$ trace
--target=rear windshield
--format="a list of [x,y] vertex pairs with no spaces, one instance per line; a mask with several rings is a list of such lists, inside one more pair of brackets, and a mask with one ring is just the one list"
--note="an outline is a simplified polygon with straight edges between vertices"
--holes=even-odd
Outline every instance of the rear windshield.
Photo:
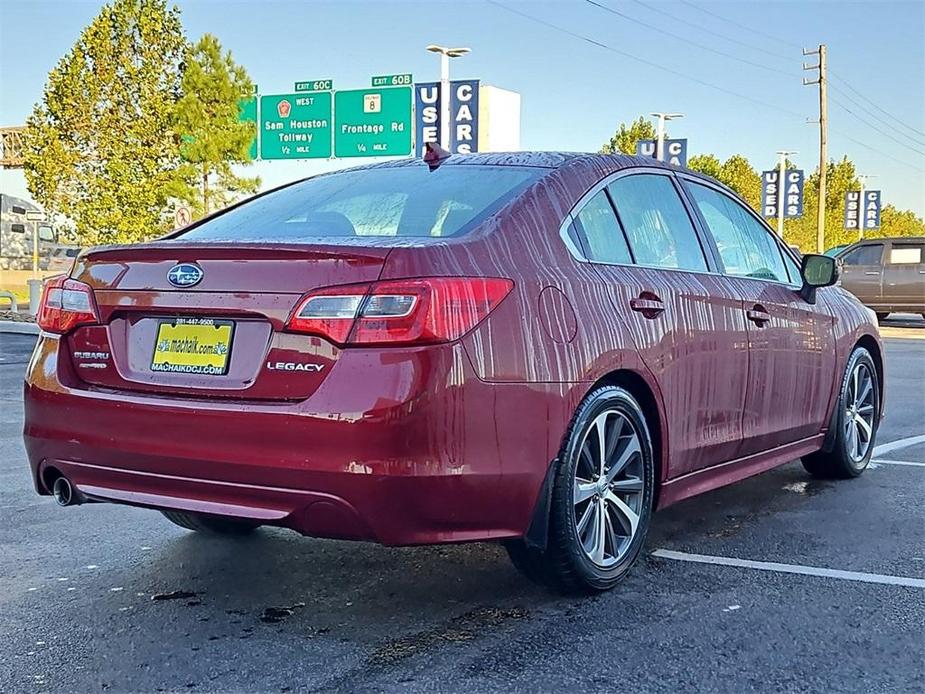
[[210,220],[178,236],[181,240],[261,241],[298,242],[302,240],[365,237],[456,237],[467,232],[547,171],[541,168],[464,165],[441,166],[434,170],[422,165],[348,171],[315,177],[257,198]]

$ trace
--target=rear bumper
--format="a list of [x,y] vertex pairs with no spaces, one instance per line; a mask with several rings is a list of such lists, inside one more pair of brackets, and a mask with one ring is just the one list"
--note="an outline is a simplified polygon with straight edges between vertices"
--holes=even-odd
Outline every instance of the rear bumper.
[[[525,533],[549,462],[551,439],[558,443],[550,417],[564,408],[562,388],[554,384],[487,384],[477,379],[460,345],[388,351],[387,357],[372,350],[347,350],[312,397],[297,403],[259,403],[212,399],[171,398],[88,389],[73,384],[68,356],[59,359],[57,338],[41,336],[28,370],[25,391],[25,443],[37,492],[48,495],[47,480],[61,473],[88,499],[255,519],[318,537],[371,540],[393,545],[449,542],[517,537]],[[511,424],[496,426],[499,417],[507,417]]]

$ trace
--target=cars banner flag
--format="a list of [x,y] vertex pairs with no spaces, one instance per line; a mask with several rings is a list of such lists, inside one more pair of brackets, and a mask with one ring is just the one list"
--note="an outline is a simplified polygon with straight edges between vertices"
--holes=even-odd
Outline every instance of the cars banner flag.
[[[663,158],[665,162],[670,163],[676,166],[687,167],[688,139],[665,139],[663,145],[664,147]],[[655,140],[638,140],[636,147],[636,155],[645,157],[656,158],[657,149]]]
[[863,224],[862,228],[865,230],[874,230],[880,228],[881,202],[881,191],[877,190],[866,190],[864,194],[862,217]]
[[783,217],[788,218],[795,218],[803,216],[804,184],[804,174],[802,170],[791,169],[786,171],[784,175],[784,186],[778,186],[779,170],[771,170],[762,172],[762,215],[768,218],[777,217],[778,211],[779,196],[783,194]]
[[[448,150],[452,153],[473,153],[478,151],[479,115],[479,80],[456,80],[450,82],[450,94]],[[415,156],[423,157],[426,143],[438,143],[441,139],[441,117],[442,97],[439,82],[415,83]]]
[[874,230],[880,228],[881,202],[881,190],[865,190],[863,194],[863,205],[860,197],[861,191],[848,191],[845,195],[844,228],[851,230]]

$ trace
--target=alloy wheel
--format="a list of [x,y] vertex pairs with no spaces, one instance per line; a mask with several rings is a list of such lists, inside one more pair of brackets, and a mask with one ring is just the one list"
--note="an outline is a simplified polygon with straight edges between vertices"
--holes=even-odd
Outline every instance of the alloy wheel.
[[853,462],[857,463],[864,459],[872,443],[875,417],[873,376],[867,364],[859,362],[854,367],[849,377],[845,395],[845,411],[844,422],[846,450],[849,457]]
[[596,565],[605,568],[618,563],[627,553],[637,532],[642,511],[645,490],[643,461],[640,435],[631,421],[618,410],[610,409],[599,414],[585,433],[579,452],[575,473],[573,502],[575,529],[585,555]]

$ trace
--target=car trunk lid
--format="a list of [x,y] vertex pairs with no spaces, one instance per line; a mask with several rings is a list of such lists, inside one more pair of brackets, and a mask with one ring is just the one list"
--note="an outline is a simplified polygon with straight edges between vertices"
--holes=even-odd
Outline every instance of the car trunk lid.
[[[390,249],[386,248],[317,244],[268,247],[254,244],[201,244],[159,242],[142,245],[101,249],[79,257],[71,276],[92,287],[102,324],[79,328],[64,339],[79,380],[92,387],[203,397],[227,397],[249,399],[303,399],[316,390],[336,362],[341,350],[322,338],[284,333],[286,321],[302,295],[319,287],[376,281]],[[168,276],[175,267],[191,265],[201,271],[201,278],[190,286],[177,287]]]

